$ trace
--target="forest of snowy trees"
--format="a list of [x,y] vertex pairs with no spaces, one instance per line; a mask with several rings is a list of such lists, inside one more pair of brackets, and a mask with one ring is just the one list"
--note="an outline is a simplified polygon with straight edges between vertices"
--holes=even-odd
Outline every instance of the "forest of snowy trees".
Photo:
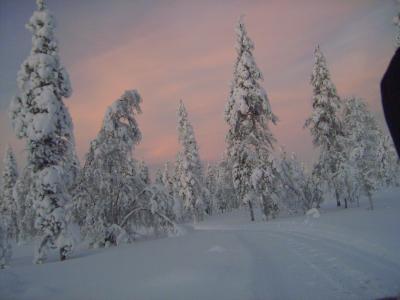
[[[134,148],[140,143],[142,136],[136,117],[141,111],[142,98],[137,90],[127,90],[107,108],[100,131],[91,142],[84,161],[80,164],[76,154],[72,119],[63,100],[71,96],[72,90],[67,71],[61,64],[58,45],[55,35],[55,21],[44,0],[37,0],[37,8],[26,26],[32,34],[32,49],[17,75],[18,90],[10,106],[10,117],[16,136],[25,141],[27,163],[19,169],[12,148],[8,148],[5,155],[0,200],[0,268],[6,266],[12,254],[12,240],[19,243],[35,240],[34,263],[45,263],[49,249],[57,249],[61,261],[68,258],[74,250],[74,244],[83,240],[90,247],[107,247],[149,236],[180,235],[182,223],[201,222],[207,216],[224,213],[242,207],[248,207],[251,221],[255,220],[255,210],[260,210],[265,220],[284,214],[301,214],[320,206],[326,199],[334,199],[337,205],[346,208],[359,203],[360,197],[365,196],[369,199],[370,209],[374,209],[373,192],[380,188],[400,184],[400,164],[391,139],[379,126],[364,100],[356,97],[340,97],[330,74],[327,61],[319,45],[314,50],[314,65],[311,71],[311,114],[303,126],[309,130],[319,154],[313,166],[307,166],[293,154],[281,148],[270,127],[279,124],[279,118],[273,112],[274,99],[270,99],[262,85],[263,77],[253,55],[254,45],[241,18],[236,27],[236,59],[224,116],[228,129],[226,136],[226,150],[221,155],[221,160],[207,165],[202,161],[190,115],[182,100],[177,107],[177,138],[180,148],[175,161],[166,163],[162,169],[157,170],[154,181],[150,177],[146,162],[135,159]],[[72,228],[79,228],[79,236]]]

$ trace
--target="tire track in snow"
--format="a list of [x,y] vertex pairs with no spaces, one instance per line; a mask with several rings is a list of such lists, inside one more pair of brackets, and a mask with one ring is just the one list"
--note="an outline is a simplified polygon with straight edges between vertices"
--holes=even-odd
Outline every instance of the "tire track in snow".
[[338,242],[297,232],[283,231],[271,233],[283,238],[288,239],[294,250],[300,256],[323,269],[326,273],[329,276],[340,285],[347,295],[353,294],[356,298],[363,299],[381,297],[391,292],[396,294],[400,288],[400,270],[395,270],[392,265],[377,260],[377,256],[367,254],[359,250],[348,245],[339,243]]
[[[348,289],[342,282],[338,281],[335,275],[330,270],[328,266],[327,268],[327,263],[331,263],[329,259],[323,259],[320,251],[311,250],[307,248],[307,244],[297,239],[290,236],[280,235],[275,233],[269,232],[265,232],[267,235],[274,236],[279,239],[287,241],[289,246],[289,250],[298,260],[302,262],[312,270],[316,274],[319,279],[318,285],[321,285],[321,278],[323,278],[324,282],[327,283],[331,290],[326,292],[330,295],[329,298],[342,299],[358,299],[357,295],[353,293],[352,289]],[[306,269],[304,273],[307,273]]]
[[281,286],[284,274],[282,274],[279,267],[274,260],[273,256],[267,254],[268,250],[254,240],[251,236],[252,232],[246,232],[236,231],[235,235],[243,248],[245,248],[250,255],[251,259],[250,273],[251,281],[251,290],[253,295],[252,300],[279,299],[291,299],[284,289],[280,289],[277,287]]
[[237,230],[237,236],[239,241],[249,252],[253,260],[251,268],[253,299],[308,299],[310,286],[307,284],[313,282],[316,298],[323,299],[361,299],[345,286],[336,280],[332,273],[327,270],[326,264],[313,260],[304,250],[301,243],[295,241],[292,237],[282,236],[265,231]]

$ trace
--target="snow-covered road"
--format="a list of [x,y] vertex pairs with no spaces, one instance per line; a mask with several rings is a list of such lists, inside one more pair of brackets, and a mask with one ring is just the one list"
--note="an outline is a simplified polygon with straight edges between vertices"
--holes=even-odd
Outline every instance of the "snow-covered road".
[[198,225],[184,236],[141,242],[116,248],[94,251],[82,251],[73,259],[63,262],[53,262],[38,266],[31,265],[30,249],[23,248],[17,249],[12,268],[0,272],[0,299],[188,299],[375,299],[380,297],[397,295],[400,291],[400,208],[399,189],[379,194],[375,211],[369,211],[364,208],[355,208],[347,210],[326,209],[318,219],[304,216],[250,224],[246,211],[238,211],[222,216],[216,216]]

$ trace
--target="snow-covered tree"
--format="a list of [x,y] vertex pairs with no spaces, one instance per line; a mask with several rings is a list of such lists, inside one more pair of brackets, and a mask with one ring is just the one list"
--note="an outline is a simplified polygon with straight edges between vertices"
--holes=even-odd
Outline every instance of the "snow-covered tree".
[[178,111],[178,125],[179,141],[181,145],[180,155],[179,153],[180,172],[178,180],[180,181],[179,186],[180,189],[179,194],[183,202],[183,206],[185,217],[189,219],[193,219],[195,222],[203,220],[204,214],[204,193],[203,186],[204,182],[201,163],[197,143],[195,137],[193,128],[188,118],[188,115],[185,107],[182,101],[180,101]]
[[395,45],[397,48],[400,47],[400,1],[398,0],[397,0],[398,10],[398,11],[397,15],[393,18],[393,22],[396,27],[397,33],[396,31],[395,41]]
[[207,196],[205,200],[205,209],[207,214],[210,215],[214,214],[214,213],[217,208],[216,200],[217,182],[217,169],[215,165],[208,164],[206,169],[205,180],[205,187],[207,192]]
[[181,202],[179,198],[180,197],[174,197],[174,179],[171,173],[170,172],[170,166],[169,162],[166,162],[162,173],[162,182],[165,189],[165,191],[168,195],[171,202],[170,206],[172,207],[173,216],[173,220],[180,220],[182,212]]
[[228,210],[239,207],[239,200],[235,192],[232,179],[232,174],[231,169],[225,157],[217,166],[216,179],[215,195],[216,201],[216,209],[222,213]]
[[312,136],[314,146],[319,148],[320,152],[318,161],[314,169],[314,175],[328,183],[333,190],[337,201],[337,205],[340,206],[340,192],[341,184],[336,177],[342,149],[339,140],[342,133],[341,123],[338,115],[341,107],[341,102],[331,78],[325,58],[318,45],[314,51],[315,60],[311,78],[311,83],[313,90],[312,105],[313,109],[311,117],[306,120],[305,126],[309,128]]
[[[280,205],[285,206],[280,210],[286,210],[289,214],[293,214],[297,213],[305,207],[308,209],[312,207],[312,203],[308,204],[311,199],[309,199],[304,199],[304,192],[306,184],[307,176],[304,167],[297,158],[294,153],[289,156],[286,151],[282,150],[279,166],[279,174],[281,186],[279,196],[282,200]],[[304,203],[305,200],[308,202]]]
[[[175,209],[176,211],[175,202],[173,196],[172,183],[170,180],[168,170],[168,163],[166,163],[163,170],[159,169],[156,170],[155,179],[155,184],[151,185],[146,189],[150,196],[150,206],[153,213],[157,207],[160,212],[171,220],[176,220]],[[166,220],[160,220],[162,224]]]
[[9,265],[9,263],[11,259],[12,253],[12,249],[8,233],[9,231],[8,226],[9,222],[5,220],[5,219],[0,213],[0,269],[2,269]]
[[173,196],[176,206],[175,211],[176,219],[180,221],[183,221],[184,216],[183,195],[182,196],[183,189],[181,179],[183,166],[182,165],[182,161],[181,154],[182,153],[178,152],[171,177],[172,183]]
[[[349,155],[349,165],[351,165],[352,172],[350,174],[351,181],[357,179],[357,182],[351,184],[359,184],[353,189],[355,193],[361,192],[366,195],[370,202],[370,208],[373,209],[373,204],[372,195],[379,185],[379,173],[381,165],[381,161],[379,161],[379,144],[382,134],[377,125],[376,121],[373,116],[369,111],[365,103],[362,99],[351,97],[345,101],[345,105],[343,113],[343,123],[344,135],[346,139],[346,148]],[[358,199],[358,194],[355,194],[354,198]]]
[[74,147],[72,122],[68,111],[62,99],[70,96],[72,92],[68,75],[65,69],[60,62],[58,44],[54,35],[55,21],[44,0],[37,0],[37,9],[33,14],[26,27],[33,33],[31,54],[23,63],[17,77],[18,95],[13,99],[10,109],[11,118],[17,137],[26,139],[27,143],[28,161],[33,173],[32,184],[30,191],[36,215],[35,227],[39,230],[40,238],[36,248],[35,263],[44,262],[48,247],[59,248],[61,261],[70,254],[72,248],[71,240],[66,237],[68,220],[66,218],[66,209],[69,198],[67,190],[71,184],[70,162]]
[[144,230],[146,234],[151,231],[172,231],[176,229],[174,223],[170,218],[172,214],[169,209],[170,200],[161,183],[152,184],[146,183],[147,176],[143,176],[143,168],[132,157],[132,152],[141,139],[141,133],[136,120],[136,114],[141,112],[140,106],[141,98],[136,90],[127,91],[107,109],[100,132],[92,142],[74,194],[75,217],[81,225],[81,231],[84,237],[92,247],[99,247],[117,245],[122,241],[128,241],[135,236],[138,230]]
[[400,184],[400,163],[395,147],[391,138],[389,135],[382,134],[379,140],[378,151],[378,161],[380,162],[379,175],[379,180],[381,185],[386,186],[396,186]]
[[[232,171],[232,176],[234,187],[239,198],[249,206],[252,221],[254,218],[253,205],[251,196],[255,193],[251,180],[254,171],[264,163],[270,161],[270,156],[275,140],[269,128],[270,122],[276,123],[277,119],[273,113],[266,93],[260,83],[263,79],[262,74],[255,62],[252,52],[254,48],[254,44],[248,36],[245,26],[242,19],[240,19],[236,29],[236,35],[237,41],[236,45],[237,59],[234,66],[234,70],[230,93],[227,105],[225,111],[225,119],[228,124],[229,129],[226,137],[228,162]],[[264,169],[269,174],[271,170]],[[272,166],[266,166],[267,169]]]
[[139,176],[144,183],[146,184],[150,184],[150,180],[149,169],[145,162],[144,161],[140,161],[138,164],[138,172]]
[[22,171],[15,185],[13,192],[13,196],[17,204],[18,235],[18,241],[23,242],[28,240],[32,238],[36,235],[36,230],[34,225],[35,219],[35,211],[33,207],[33,203],[32,194],[30,190],[32,186],[32,175],[33,173],[30,166],[26,166]]
[[252,189],[250,193],[245,196],[250,198],[246,201],[252,201],[257,198],[265,218],[267,221],[270,217],[275,218],[279,211],[278,185],[278,172],[275,160],[271,156],[269,161],[264,161],[264,163],[253,170],[250,180],[252,185]]
[[170,166],[169,162],[166,162],[164,166],[164,168],[162,172],[162,182],[167,191],[169,195],[173,196],[173,181],[171,177],[170,170]]
[[159,168],[158,168],[155,173],[155,178],[154,182],[159,185],[163,185],[163,173],[161,169]]
[[179,234],[179,230],[175,223],[176,216],[174,210],[174,200],[163,185],[155,184],[146,187],[145,192],[149,197],[152,226],[156,234],[157,235],[165,233],[168,235],[175,235]]
[[126,214],[134,208],[140,205],[138,195],[145,188],[145,183],[142,179],[142,174],[137,171],[134,161],[131,156],[133,149],[141,141],[141,133],[134,115],[141,112],[140,106],[141,98],[136,90],[126,92],[107,109],[101,129],[96,138],[91,143],[89,152],[86,157],[86,161],[81,173],[74,197],[75,215],[82,228],[82,233],[90,242],[93,247],[102,246],[116,241],[110,241],[107,234],[110,230],[110,226],[121,225]]
[[9,231],[8,233],[9,237],[15,238],[17,239],[19,234],[18,229],[18,208],[17,203],[13,195],[13,191],[17,181],[18,175],[17,165],[15,157],[11,147],[9,146],[6,151],[4,159],[4,166],[2,179],[2,194],[0,206],[0,215],[7,219],[9,223],[7,227]]
[[[157,169],[155,176],[155,183],[147,187],[146,190],[147,193],[150,197],[150,208],[153,213],[157,211],[172,221],[176,220],[175,208],[175,202],[173,196],[172,181],[170,181],[168,167],[168,163],[166,163],[163,170]],[[158,220],[163,224],[169,225],[164,220]],[[156,221],[156,228],[159,227]]]

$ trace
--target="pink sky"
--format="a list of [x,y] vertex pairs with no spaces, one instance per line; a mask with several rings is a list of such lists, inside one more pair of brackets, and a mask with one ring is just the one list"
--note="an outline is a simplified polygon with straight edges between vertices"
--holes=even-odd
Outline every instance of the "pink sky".
[[[78,154],[82,160],[90,142],[97,134],[106,108],[127,89],[137,89],[143,98],[143,114],[137,118],[143,134],[142,142],[133,155],[153,166],[174,160],[178,149],[176,126],[176,111],[179,98],[184,100],[194,127],[202,159],[208,161],[217,161],[224,152],[226,127],[223,118],[224,107],[226,102],[236,53],[234,47],[234,27],[239,15],[244,14],[249,35],[255,43],[255,58],[265,77],[264,86],[269,96],[273,111],[281,120],[273,130],[278,140],[278,145],[284,145],[288,151],[296,152],[305,162],[310,162],[315,156],[308,130],[303,129],[304,121],[311,112],[311,90],[309,79],[313,61],[313,49],[318,42],[327,57],[333,79],[341,96],[356,95],[365,98],[380,122],[384,126],[379,99],[379,81],[393,52],[391,20],[394,5],[389,2],[382,6],[375,1],[220,1],[201,1],[155,2],[150,7],[138,4],[138,10],[142,9],[145,17],[136,18],[140,11],[120,24],[119,17],[127,18],[127,10],[135,11],[136,4],[121,0],[110,5],[101,0],[95,10],[86,4],[74,19],[74,7],[79,7],[79,1],[63,12],[58,5],[52,9],[59,21],[58,36],[60,40],[62,59],[70,74],[74,92],[72,98],[67,100],[74,123]],[[11,136],[9,127],[0,130],[2,140]],[[2,124],[6,123],[4,113],[0,111]],[[11,139],[11,144],[16,145],[15,140]]]

